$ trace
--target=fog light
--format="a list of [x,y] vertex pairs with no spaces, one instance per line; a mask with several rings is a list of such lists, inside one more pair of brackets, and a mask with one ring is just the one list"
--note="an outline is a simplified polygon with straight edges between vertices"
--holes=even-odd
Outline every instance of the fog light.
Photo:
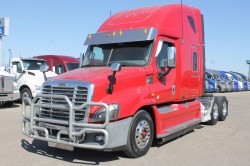
[[99,142],[103,141],[104,137],[103,135],[96,135],[95,137],[95,141],[98,142]]

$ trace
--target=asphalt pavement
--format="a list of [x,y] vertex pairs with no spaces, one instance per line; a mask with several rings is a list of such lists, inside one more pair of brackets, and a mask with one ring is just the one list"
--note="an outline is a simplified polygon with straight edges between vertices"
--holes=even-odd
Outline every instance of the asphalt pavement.
[[202,124],[200,128],[192,131],[184,135],[159,146],[156,145],[151,148],[147,155],[137,159],[129,158],[121,152],[104,152],[82,149],[75,149],[73,152],[49,147],[46,142],[34,140],[28,138],[22,134],[21,129],[22,114],[21,113],[21,105],[17,103],[12,108],[6,108],[0,105],[0,146],[0,163],[4,166],[25,166],[30,165],[35,166],[54,165],[52,166],[61,165],[114,165],[118,166],[129,165],[147,165],[192,166],[250,166],[250,91],[246,92],[241,92],[217,94],[215,95],[225,95],[229,101],[229,115],[225,122],[219,122],[214,126],[206,125]]

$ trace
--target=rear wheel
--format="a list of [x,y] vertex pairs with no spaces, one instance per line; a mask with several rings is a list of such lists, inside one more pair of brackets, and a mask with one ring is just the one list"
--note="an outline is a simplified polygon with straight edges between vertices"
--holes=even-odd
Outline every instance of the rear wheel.
[[228,114],[228,102],[225,96],[218,96],[218,100],[219,112],[219,119],[220,121],[224,121],[226,118]]
[[153,121],[151,115],[147,112],[143,110],[141,110],[137,113],[136,113],[132,120],[129,133],[128,135],[128,139],[126,147],[124,151],[125,154],[131,157],[135,157],[134,158],[143,156],[144,155],[148,152],[152,144],[153,139],[154,135],[154,126]]
[[214,102],[212,108],[212,110],[210,114],[211,116],[211,120],[207,122],[209,123],[207,124],[213,125],[217,124],[217,122],[219,118],[219,108],[218,99],[216,95],[214,98]]
[[222,93],[222,90],[220,86],[218,88],[219,93]]

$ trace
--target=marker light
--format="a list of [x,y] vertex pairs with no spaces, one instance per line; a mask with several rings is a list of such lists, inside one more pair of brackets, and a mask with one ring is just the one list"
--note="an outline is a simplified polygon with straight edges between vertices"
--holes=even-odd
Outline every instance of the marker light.
[[111,36],[110,35],[110,33],[107,33],[107,37]]
[[121,36],[123,32],[124,31],[120,31],[119,34]]
[[146,34],[148,30],[149,29],[144,29],[144,34]]
[[90,33],[88,36],[88,39],[91,39],[92,37],[92,35]]
[[115,30],[112,34],[112,36],[115,36],[116,34]]

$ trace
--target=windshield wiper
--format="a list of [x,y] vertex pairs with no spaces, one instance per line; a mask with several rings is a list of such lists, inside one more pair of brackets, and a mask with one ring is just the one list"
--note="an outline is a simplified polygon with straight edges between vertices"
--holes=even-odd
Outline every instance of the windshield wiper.
[[106,66],[102,64],[101,65],[93,64],[86,64],[88,65],[83,65],[80,67],[90,67],[97,66],[95,67]]

